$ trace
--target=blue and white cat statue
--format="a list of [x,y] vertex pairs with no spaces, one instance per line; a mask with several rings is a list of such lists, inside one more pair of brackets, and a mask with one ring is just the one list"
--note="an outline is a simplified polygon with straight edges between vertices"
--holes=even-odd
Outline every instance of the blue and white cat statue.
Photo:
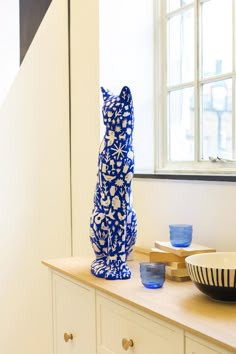
[[132,195],[131,187],[134,171],[134,154],[132,144],[132,136],[134,125],[133,103],[130,89],[125,86],[117,96],[101,87],[104,103],[102,110],[104,123],[106,128],[104,136],[100,146],[98,161],[98,176],[94,198],[94,206],[90,222],[90,238],[96,258],[91,265],[91,273],[98,277],[111,280],[122,279],[129,279],[131,276],[131,272],[126,262],[127,258],[132,251],[136,240],[137,228],[137,223],[136,214],[132,206]]

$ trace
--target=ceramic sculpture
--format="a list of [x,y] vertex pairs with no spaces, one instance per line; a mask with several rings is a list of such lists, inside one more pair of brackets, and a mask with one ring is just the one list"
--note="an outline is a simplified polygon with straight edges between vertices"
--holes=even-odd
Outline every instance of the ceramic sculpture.
[[92,263],[91,268],[91,273],[98,277],[114,280],[115,279],[128,279],[132,275],[126,262],[128,255],[132,252],[136,239],[137,227],[136,214],[132,207],[132,198],[131,187],[134,170],[134,154],[132,144],[132,136],[134,124],[133,104],[131,92],[127,86],[122,88],[120,95],[117,96],[101,87],[104,103],[102,111],[104,123],[106,128],[104,136],[100,146],[98,161],[98,176],[94,198],[94,207],[91,218],[90,225],[90,238],[96,258]]

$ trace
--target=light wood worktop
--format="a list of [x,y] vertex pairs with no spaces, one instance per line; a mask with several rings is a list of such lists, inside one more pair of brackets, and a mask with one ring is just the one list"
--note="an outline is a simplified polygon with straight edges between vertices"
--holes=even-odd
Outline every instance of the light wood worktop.
[[223,303],[217,302],[202,294],[191,281],[181,283],[168,280],[165,281],[163,288],[159,289],[145,289],[141,283],[139,273],[139,259],[127,262],[132,272],[132,278],[128,280],[115,280],[113,281],[97,278],[90,273],[90,269],[91,259],[75,257],[70,257],[43,261],[42,263],[46,266],[83,283],[93,287],[98,290],[110,295],[150,314],[170,322],[175,325],[225,348],[236,354],[236,303]]

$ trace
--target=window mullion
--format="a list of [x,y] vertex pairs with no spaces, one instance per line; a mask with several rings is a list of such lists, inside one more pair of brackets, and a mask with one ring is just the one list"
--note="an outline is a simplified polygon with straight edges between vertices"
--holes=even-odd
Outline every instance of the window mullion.
[[194,51],[195,49],[194,58],[195,62],[194,85],[194,100],[195,104],[194,111],[194,123],[195,127],[194,140],[194,145],[195,149],[194,158],[195,162],[196,162],[200,161],[201,149],[201,125],[200,102],[200,85],[199,81],[200,75],[200,30],[199,9],[200,5],[198,0],[194,0],[194,22],[195,22],[194,26],[195,30],[194,37]]
[[203,4],[212,0],[197,0],[200,1],[201,4]]
[[154,132],[154,157],[153,166],[154,172],[157,171],[160,162],[159,158],[161,154],[159,144],[159,137],[158,132],[160,128],[160,116],[158,107],[158,103],[160,98],[160,87],[159,82],[161,81],[155,78],[159,77],[160,59],[160,35],[161,27],[159,22],[160,16],[160,0],[154,0],[153,3],[153,40],[154,40],[153,47],[154,48],[153,53],[153,69],[155,77],[153,90],[154,94],[154,118],[153,122]]
[[162,119],[163,128],[164,132],[164,135],[162,135],[162,152],[163,150],[162,159],[162,166],[166,164],[168,160],[169,140],[169,135],[168,128],[169,130],[168,113],[167,103],[168,101],[168,94],[166,85],[167,79],[167,27],[166,6],[166,2],[162,2],[162,22],[163,20],[162,29],[162,42],[163,44],[162,49],[163,47],[162,56],[162,66],[160,72],[161,72],[162,92],[162,101],[161,105],[163,114]]
[[235,13],[236,9],[236,5],[234,0],[232,0],[232,27],[233,31],[232,38],[232,66],[233,70],[232,87],[232,155],[233,159],[236,159],[236,122],[235,124],[236,116],[236,102],[235,104],[236,96],[236,79],[235,75],[236,69],[236,23],[236,15]]
[[192,4],[188,4],[188,5],[183,6],[175,10],[168,13],[167,15],[168,19],[179,14],[192,8],[193,6]]
[[233,71],[235,74],[236,70],[236,22],[236,13],[235,15],[236,8],[236,4],[234,0],[232,0],[232,32],[233,30],[232,39],[232,49],[233,47],[232,54],[232,61]]
[[177,90],[186,88],[193,87],[194,85],[194,81],[189,82],[183,83],[182,83],[170,86],[167,87],[168,92]]
[[154,85],[154,95],[155,99],[154,102],[154,133],[154,171],[156,171],[162,167],[162,160],[163,152],[160,133],[159,133],[163,128],[163,117],[162,102],[161,98],[163,95],[163,84],[161,76],[162,56],[163,56],[162,51],[163,40],[162,37],[163,27],[161,19],[163,15],[162,12],[162,4],[160,0],[153,0],[154,20],[154,72],[155,76]]
[[236,117],[235,110],[236,88],[236,81],[235,77],[233,77],[232,82],[232,117],[232,158],[235,159],[236,159],[236,126],[235,121]]
[[167,160],[167,139],[165,138],[167,135],[167,92],[166,88],[167,74],[167,47],[166,12],[166,4],[161,0],[154,0],[154,7],[155,29],[155,65],[156,77],[158,78],[155,83],[154,91],[155,91],[156,102],[154,107],[156,116],[155,123],[154,122],[155,130],[155,153],[154,160],[155,158],[154,170],[156,171],[164,167]]
[[228,72],[230,73],[225,73],[212,76],[206,77],[208,78],[203,78],[200,80],[201,84],[205,84],[210,83],[217,81],[228,80],[226,79],[231,79],[233,75],[233,72]]

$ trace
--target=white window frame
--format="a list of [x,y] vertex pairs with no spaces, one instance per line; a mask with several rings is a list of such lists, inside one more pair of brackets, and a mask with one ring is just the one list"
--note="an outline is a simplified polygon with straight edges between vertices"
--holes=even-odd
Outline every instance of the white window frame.
[[[155,173],[162,174],[235,174],[236,172],[236,161],[232,161],[216,159],[216,162],[208,161],[200,161],[200,142],[199,138],[195,139],[195,162],[173,162],[167,161],[167,90],[166,86],[167,78],[166,37],[166,0],[154,0],[154,22],[155,26],[154,31],[154,47],[155,59],[154,57],[155,66],[154,71],[156,80],[155,85],[155,108],[156,118],[154,127],[155,133]],[[233,68],[234,75],[227,74],[218,75],[216,79],[225,79],[229,77],[233,79],[232,88],[232,115],[234,142],[236,138],[236,48],[236,4],[233,0],[233,25],[233,48],[232,52]],[[198,68],[195,64],[195,73],[194,82],[178,85],[178,87],[187,87],[193,84],[195,88],[199,85],[199,62],[198,58],[199,42],[198,26],[200,5],[198,0],[194,0],[195,14],[195,63],[198,63]],[[199,107],[195,111],[195,137],[199,137],[200,123],[200,98],[197,90],[195,89],[195,107]],[[200,81],[202,83],[212,82],[207,78]],[[193,7],[191,5],[185,5],[185,9]],[[201,3],[205,2],[210,0],[202,0]],[[175,13],[179,12],[176,9]],[[234,152],[236,148],[234,145]]]

